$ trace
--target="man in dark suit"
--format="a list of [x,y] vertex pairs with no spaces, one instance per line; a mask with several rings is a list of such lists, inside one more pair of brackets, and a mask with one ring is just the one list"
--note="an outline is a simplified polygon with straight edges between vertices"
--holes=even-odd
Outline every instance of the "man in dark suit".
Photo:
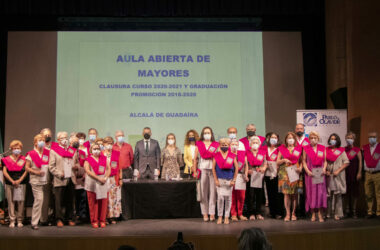
[[158,141],[151,139],[151,130],[148,126],[143,129],[143,135],[144,139],[137,142],[135,147],[134,160],[134,169],[137,169],[139,172],[139,178],[146,179],[154,179],[154,173],[156,168],[159,176],[160,166],[160,160],[161,154],[160,147]]

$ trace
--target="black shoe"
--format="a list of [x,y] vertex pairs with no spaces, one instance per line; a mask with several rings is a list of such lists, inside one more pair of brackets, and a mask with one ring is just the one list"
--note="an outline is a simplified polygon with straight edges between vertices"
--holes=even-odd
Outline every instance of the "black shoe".
[[364,218],[368,219],[371,219],[376,218],[376,215],[372,214],[370,215],[368,215]]
[[38,230],[39,228],[37,225],[33,225],[30,227],[34,230]]

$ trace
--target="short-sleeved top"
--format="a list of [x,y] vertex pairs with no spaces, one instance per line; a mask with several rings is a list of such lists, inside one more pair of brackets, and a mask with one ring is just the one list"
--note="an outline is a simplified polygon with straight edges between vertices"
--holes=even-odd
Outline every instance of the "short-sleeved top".
[[[25,164],[24,167],[19,171],[7,171],[8,175],[15,181],[16,181],[21,178],[21,177],[25,172]],[[5,182],[5,184],[10,185],[12,185],[12,183],[6,178],[4,178]],[[20,184],[27,184],[28,180],[27,176]],[[1,161],[2,167],[5,168],[6,168],[5,162]]]
[[218,166],[217,162],[215,168],[215,169],[217,177],[220,179],[232,180],[234,176],[235,168],[233,165],[231,169],[222,169]]

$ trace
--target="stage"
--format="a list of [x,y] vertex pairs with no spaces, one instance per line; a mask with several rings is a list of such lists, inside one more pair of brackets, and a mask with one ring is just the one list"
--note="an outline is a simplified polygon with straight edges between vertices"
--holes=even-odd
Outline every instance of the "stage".
[[283,249],[306,249],[310,250],[317,249],[379,249],[380,225],[380,219],[345,219],[341,221],[328,220],[324,223],[314,222],[305,219],[294,222],[283,222],[282,220],[268,219],[261,221],[234,222],[228,225],[218,225],[214,222],[203,223],[202,219],[194,218],[190,219],[183,219],[131,220],[108,226],[104,229],[93,229],[88,225],[81,225],[73,227],[66,226],[60,229],[54,226],[48,227],[42,227],[37,231],[31,230],[30,225],[20,229],[16,228],[11,229],[6,226],[0,226],[0,249],[52,249],[56,250],[65,249],[78,249],[82,250],[91,249],[117,249],[119,245],[126,244],[134,246],[138,249],[166,249],[176,240],[177,232],[183,232],[185,242],[192,241],[196,249],[213,249],[224,250],[237,249],[237,239],[242,230],[249,227],[259,227],[263,229],[276,250]]

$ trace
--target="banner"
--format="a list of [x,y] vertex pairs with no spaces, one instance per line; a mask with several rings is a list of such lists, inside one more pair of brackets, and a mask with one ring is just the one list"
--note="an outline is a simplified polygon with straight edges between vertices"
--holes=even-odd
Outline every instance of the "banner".
[[327,109],[325,110],[297,110],[296,115],[297,123],[302,123],[305,127],[305,133],[308,138],[310,131],[315,131],[319,133],[320,137],[320,143],[326,146],[329,136],[333,133],[339,134],[342,144],[341,146],[346,146],[345,137],[347,130],[347,110],[343,109],[335,110],[337,109]]

